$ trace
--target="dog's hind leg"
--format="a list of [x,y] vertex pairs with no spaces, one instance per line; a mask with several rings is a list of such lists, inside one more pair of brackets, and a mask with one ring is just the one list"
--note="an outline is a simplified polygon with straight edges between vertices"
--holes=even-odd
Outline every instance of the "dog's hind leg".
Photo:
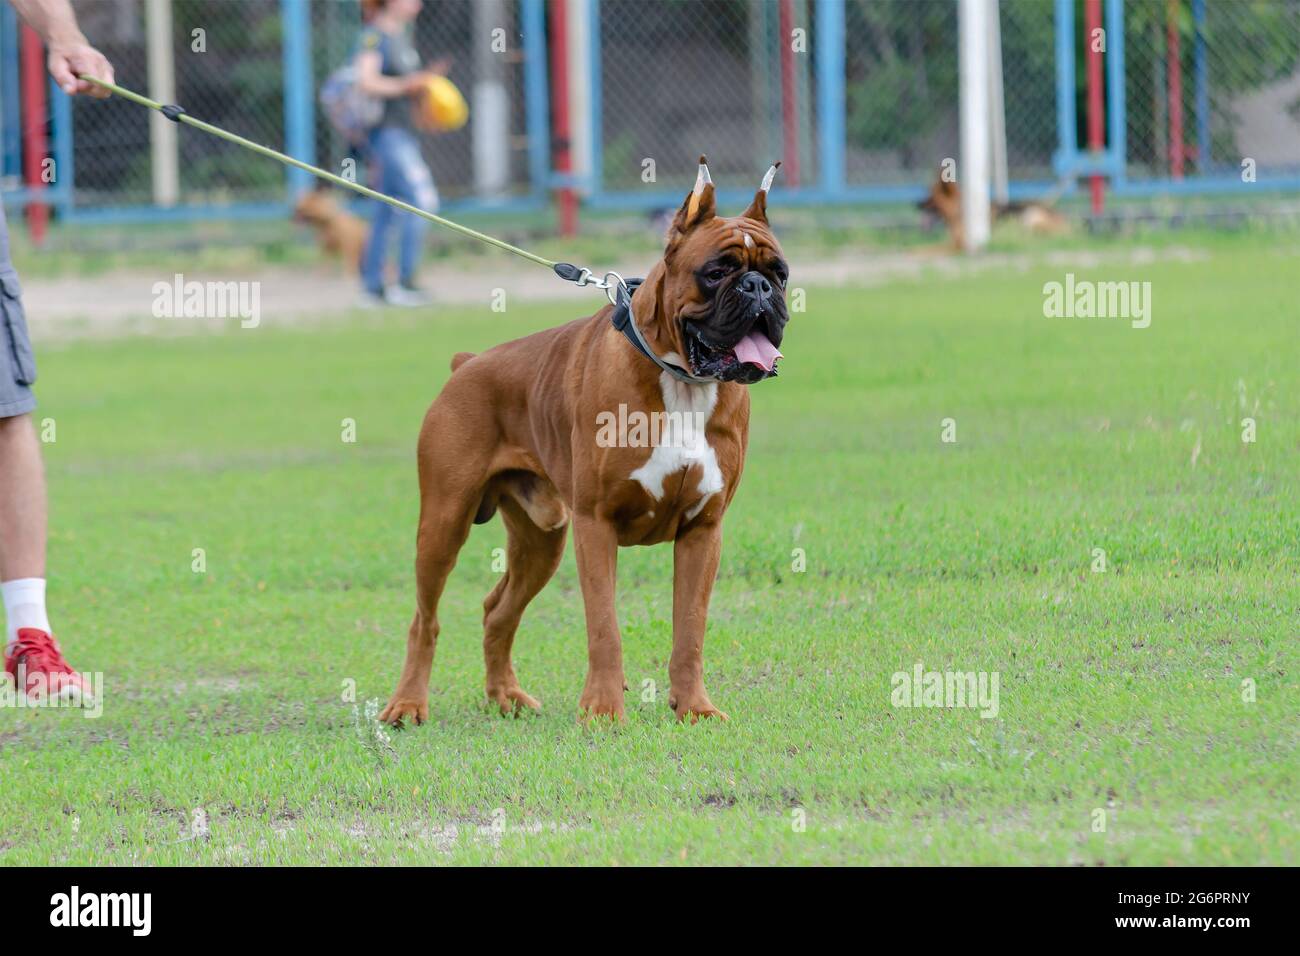
[[[540,703],[521,688],[512,666],[511,652],[516,632],[526,606],[552,577],[562,558],[567,530],[567,511],[556,495],[551,503],[538,493],[530,493],[529,482],[524,482],[526,498],[513,488],[500,498],[499,509],[508,532],[507,571],[484,602],[484,651],[487,695],[504,714],[524,708],[540,710]],[[554,495],[554,488],[548,488],[548,495]],[[541,518],[545,528],[534,519]]]

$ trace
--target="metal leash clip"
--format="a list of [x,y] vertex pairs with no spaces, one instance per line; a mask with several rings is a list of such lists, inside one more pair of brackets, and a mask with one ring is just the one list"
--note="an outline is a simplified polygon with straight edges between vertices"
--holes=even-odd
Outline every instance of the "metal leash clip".
[[611,303],[616,306],[618,305],[618,292],[621,290],[626,293],[627,289],[624,279],[616,272],[610,271],[606,273],[600,283],[592,283],[605,290],[607,297]]
[[626,290],[626,284],[622,276],[612,271],[606,272],[601,278],[597,278],[591,270],[585,267],[578,267],[568,263],[557,263],[553,268],[557,275],[582,287],[590,286],[604,290],[611,304],[617,305],[617,293],[620,288]]

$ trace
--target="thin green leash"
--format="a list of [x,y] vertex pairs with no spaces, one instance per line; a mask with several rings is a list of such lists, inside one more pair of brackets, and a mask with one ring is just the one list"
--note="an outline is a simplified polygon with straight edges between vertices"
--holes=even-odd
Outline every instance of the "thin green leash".
[[559,276],[580,286],[592,285],[609,291],[612,287],[611,278],[622,284],[621,278],[614,273],[607,273],[603,279],[596,279],[590,270],[565,263],[552,261],[504,241],[450,220],[245,138],[193,117],[178,106],[162,104],[118,85],[86,74],[79,74],[80,78],[127,100],[161,113],[174,122],[182,123],[287,165],[303,170],[323,180],[410,213],[448,229],[498,248],[552,270]]

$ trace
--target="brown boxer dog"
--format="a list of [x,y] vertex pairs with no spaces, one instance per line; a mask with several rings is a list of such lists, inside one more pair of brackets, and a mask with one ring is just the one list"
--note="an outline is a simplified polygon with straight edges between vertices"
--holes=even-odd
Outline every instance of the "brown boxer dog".
[[400,726],[407,717],[420,724],[428,718],[428,684],[439,628],[435,612],[443,587],[470,530],[499,511],[508,531],[507,571],[485,600],[484,645],[487,696],[505,713],[541,706],[521,687],[511,663],[512,644],[525,607],[555,573],[571,524],[586,617],[588,672],[579,703],[579,719],[604,715],[622,720],[626,687],[615,598],[618,547],[674,542],[673,635],[669,703],[679,718],[727,717],[712,703],[703,683],[702,651],[709,600],[721,557],[723,516],[739,484],[746,452],[750,401],[747,386],[773,375],[788,316],[784,294],[789,270],[766,218],[766,198],[777,166],[771,168],[748,208],[735,219],[716,216],[714,187],[702,156],[697,181],[670,226],[665,252],[630,298],[631,323],[619,330],[620,311],[608,305],[593,316],[506,343],[478,355],[460,353],[451,361],[453,374],[425,416],[417,447],[421,502],[416,551],[417,603],[400,680],[380,719]]

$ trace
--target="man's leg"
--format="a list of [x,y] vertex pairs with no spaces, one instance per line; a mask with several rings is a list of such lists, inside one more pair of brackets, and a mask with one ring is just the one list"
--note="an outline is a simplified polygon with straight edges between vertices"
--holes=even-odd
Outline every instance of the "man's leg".
[[7,644],[15,642],[19,628],[35,628],[50,632],[45,604],[45,572],[47,505],[43,468],[36,432],[29,413],[0,419],[0,583],[7,623]]
[[0,210],[0,589],[6,614],[8,646],[16,642],[18,629],[32,627],[48,632],[44,600],[46,545],[46,496],[40,448],[30,414],[37,404],[30,386],[36,381],[36,369],[27,331],[18,277],[9,257],[7,225]]
[[30,577],[43,577],[45,572],[47,506],[44,476],[38,439],[30,413],[0,419],[0,580]]
[[37,372],[28,335],[18,276],[9,260],[6,225],[0,214],[0,591],[6,616],[5,678],[16,682],[29,698],[58,698],[89,703],[91,699],[89,684],[69,666],[51,632],[45,606],[46,494],[40,448],[31,415],[36,403],[31,388]]
[[89,683],[67,663],[53,634],[47,615],[45,597],[46,522],[47,518],[46,493],[39,441],[29,412],[0,416],[0,590],[6,618],[6,640],[4,656],[4,678],[21,686],[29,699],[53,697],[90,706],[95,699]]

